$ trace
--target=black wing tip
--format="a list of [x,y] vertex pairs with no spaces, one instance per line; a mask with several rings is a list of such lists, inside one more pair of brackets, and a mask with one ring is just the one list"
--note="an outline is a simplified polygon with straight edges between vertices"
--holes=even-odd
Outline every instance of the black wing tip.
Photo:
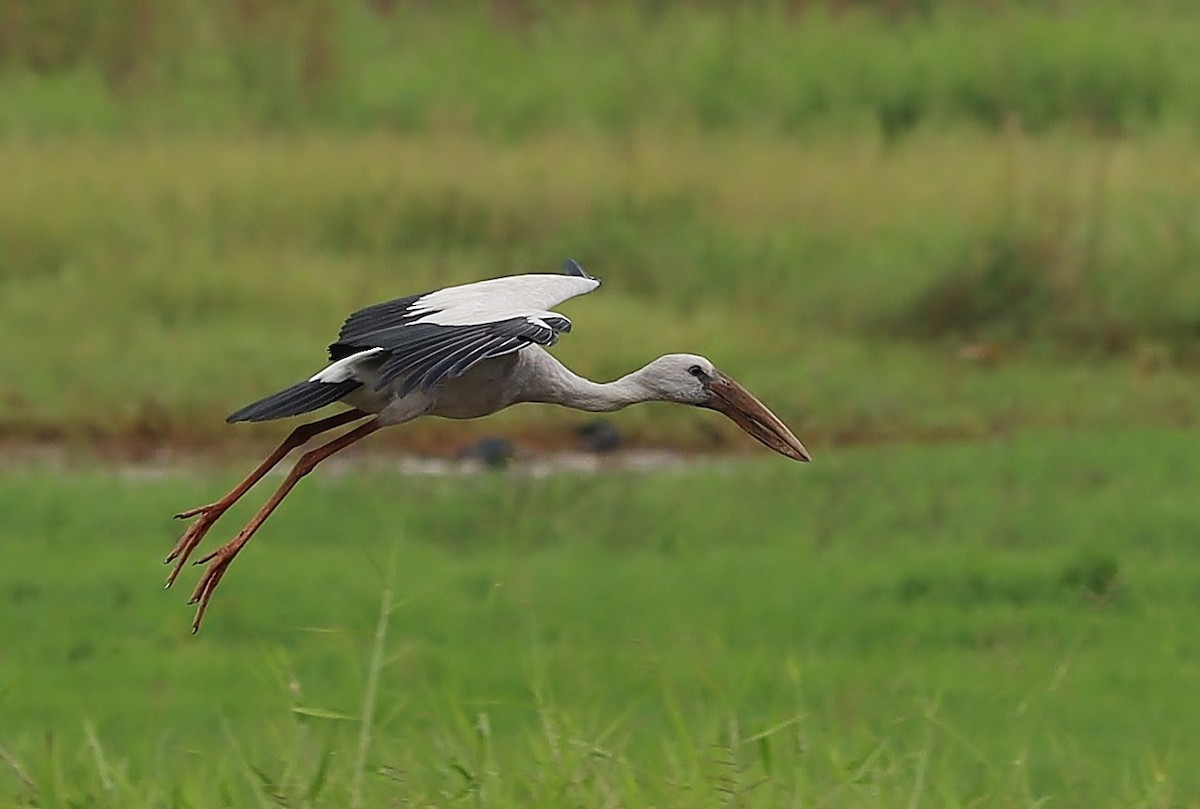
[[328,383],[305,381],[273,394],[243,407],[227,416],[225,422],[231,424],[241,422],[260,422],[304,414],[333,403],[362,385],[361,381],[351,379],[340,382]]
[[558,315],[554,315],[543,318],[543,321],[556,333],[569,333],[572,328],[572,323],[568,318]]
[[256,402],[238,409],[225,417],[225,423],[230,424],[258,421],[257,414],[260,408],[261,402]]
[[563,268],[564,272],[568,275],[584,278],[589,280],[598,281],[595,277],[586,272],[578,262],[569,258],[564,261]]

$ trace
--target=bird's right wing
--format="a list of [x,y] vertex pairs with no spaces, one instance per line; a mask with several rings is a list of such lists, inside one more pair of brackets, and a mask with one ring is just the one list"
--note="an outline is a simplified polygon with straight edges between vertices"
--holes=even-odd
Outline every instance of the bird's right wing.
[[443,289],[372,305],[351,314],[344,323],[334,344],[362,348],[375,347],[370,341],[378,335],[419,322],[437,323],[443,325],[464,325],[495,321],[530,311],[545,311],[567,300],[594,290],[601,282],[589,276],[539,274],[502,277]]
[[401,396],[419,387],[428,390],[442,380],[456,378],[480,361],[516,351],[530,344],[551,345],[572,326],[569,319],[548,309],[570,298],[592,291],[600,284],[573,262],[567,262],[568,275],[520,275],[487,280],[378,304],[353,313],[343,325],[337,342],[330,346],[330,357],[337,362],[367,351],[386,354],[380,367],[378,386],[383,386],[402,376],[406,378],[399,391]]

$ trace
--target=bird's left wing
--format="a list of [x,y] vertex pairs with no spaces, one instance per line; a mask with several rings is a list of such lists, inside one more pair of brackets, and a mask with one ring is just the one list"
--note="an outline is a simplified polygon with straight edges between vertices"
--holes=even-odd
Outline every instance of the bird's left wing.
[[353,313],[343,325],[337,342],[330,346],[330,357],[337,362],[366,352],[387,354],[379,369],[379,387],[385,386],[401,376],[406,377],[398,393],[405,395],[418,387],[428,390],[442,380],[459,377],[479,361],[511,353],[531,344],[550,345],[571,328],[569,319],[548,309],[559,303],[597,288],[599,281],[587,275],[519,275],[487,280],[378,304]]

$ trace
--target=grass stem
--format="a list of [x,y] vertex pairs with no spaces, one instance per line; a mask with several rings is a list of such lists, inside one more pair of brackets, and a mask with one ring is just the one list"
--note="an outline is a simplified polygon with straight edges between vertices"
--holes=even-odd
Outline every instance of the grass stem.
[[377,705],[380,676],[385,664],[386,637],[392,611],[396,560],[396,551],[393,547],[380,600],[380,608],[374,636],[364,691],[359,733],[357,744],[350,804],[350,809],[359,809],[363,804],[363,789],[368,757],[370,752],[373,729],[373,721]]

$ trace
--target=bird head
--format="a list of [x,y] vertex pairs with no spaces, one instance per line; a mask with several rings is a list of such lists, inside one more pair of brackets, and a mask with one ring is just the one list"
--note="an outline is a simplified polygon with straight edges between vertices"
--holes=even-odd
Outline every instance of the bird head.
[[706,358],[691,354],[669,354],[656,360],[645,369],[647,381],[652,387],[656,398],[716,410],[724,414],[752,437],[772,450],[798,461],[810,461],[811,457],[803,445],[784,423],[753,395],[738,383],[720,371]]

